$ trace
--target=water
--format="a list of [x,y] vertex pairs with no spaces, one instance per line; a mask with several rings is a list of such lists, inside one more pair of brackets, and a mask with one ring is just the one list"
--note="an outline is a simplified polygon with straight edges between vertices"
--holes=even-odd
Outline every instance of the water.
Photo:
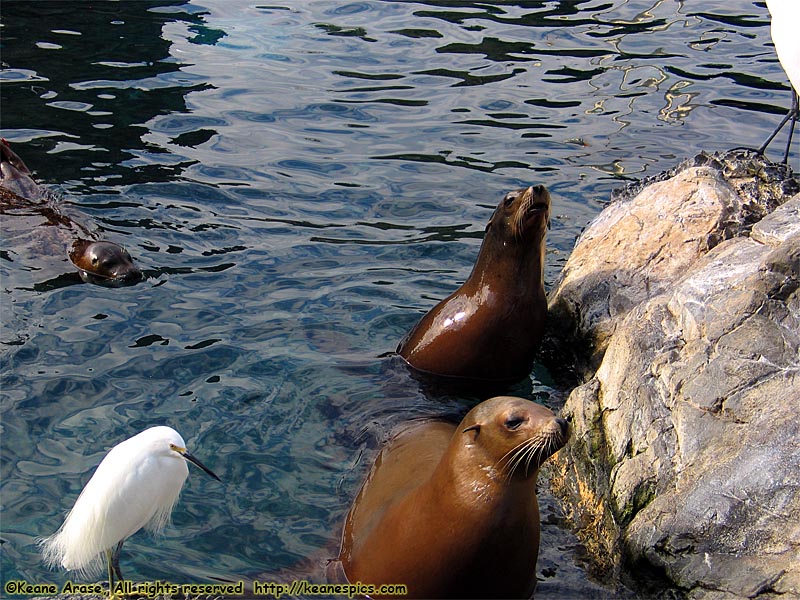
[[[140,532],[126,543],[121,566],[129,578],[200,582],[209,574],[252,576],[301,570],[303,560],[335,556],[343,517],[379,445],[394,425],[417,416],[463,413],[475,399],[428,396],[393,358],[383,357],[427,309],[463,281],[473,264],[486,221],[504,192],[537,182],[548,186],[555,202],[545,278],[551,286],[581,230],[624,180],[656,173],[699,151],[760,145],[789,105],[789,85],[770,45],[768,15],[762,2],[721,0],[702,2],[615,0],[511,2],[250,2],[210,0],[75,4],[3,0],[2,9],[2,132],[41,180],[62,196],[63,210],[130,249],[148,278],[134,287],[112,289],[78,283],[59,248],[33,218],[3,215],[1,364],[2,486],[2,580],[63,583],[68,577],[42,566],[34,540],[54,531],[108,447],[152,424],[168,424],[181,431],[190,449],[223,478],[221,485],[193,468],[170,526],[158,542]],[[546,496],[538,598],[602,593],[583,569],[579,546],[559,527],[558,506]],[[516,392],[557,407],[561,399],[542,366]],[[781,156],[782,135],[770,156]]]

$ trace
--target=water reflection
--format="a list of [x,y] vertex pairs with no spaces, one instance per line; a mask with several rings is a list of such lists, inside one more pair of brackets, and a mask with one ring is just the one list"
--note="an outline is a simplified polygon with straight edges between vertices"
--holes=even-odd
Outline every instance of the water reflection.
[[[225,35],[221,32],[203,34],[206,28],[201,12],[184,1],[168,2],[153,0],[117,5],[102,3],[77,10],[65,2],[44,0],[36,2],[10,1],[3,4],[3,129],[23,129],[13,140],[47,139],[44,150],[51,154],[58,154],[58,160],[30,152],[30,163],[47,166],[38,170],[50,182],[73,180],[78,170],[97,181],[112,181],[118,185],[171,179],[190,163],[160,164],[155,160],[130,165],[138,168],[120,170],[117,165],[143,153],[162,152],[145,144],[141,138],[148,132],[145,123],[156,115],[187,112],[186,97],[190,92],[211,89],[212,84],[182,72],[182,65],[170,56],[171,42],[161,35],[164,25],[178,20],[189,23],[199,34],[189,42],[215,43]],[[78,149],[92,152],[91,166],[87,165]]]

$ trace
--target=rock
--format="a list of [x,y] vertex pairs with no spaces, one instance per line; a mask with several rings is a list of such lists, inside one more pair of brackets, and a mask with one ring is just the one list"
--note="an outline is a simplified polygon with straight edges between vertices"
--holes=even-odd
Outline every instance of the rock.
[[[800,184],[796,178],[787,176],[788,167],[773,164],[743,152],[732,151],[720,158],[702,154],[682,164],[668,180],[658,175],[649,186],[629,188],[626,197],[619,199],[604,210],[580,238],[549,297],[549,318],[552,331],[570,331],[569,344],[576,340],[583,350],[576,358],[583,373],[595,370],[616,327],[633,307],[669,288],[696,261],[723,240],[748,234],[753,225],[775,209],[788,196],[800,191]],[[551,335],[549,341],[559,346],[561,355],[570,350]]]
[[583,234],[550,298],[556,328],[575,333],[562,344],[592,346],[581,367],[588,380],[571,393],[562,412],[574,423],[572,441],[557,456],[553,487],[567,502],[585,545],[595,556],[600,570],[615,575],[656,576],[698,598],[736,598],[800,593],[800,366],[800,193],[787,200],[780,193],[800,189],[800,182],[787,171],[766,176],[761,157],[718,156],[719,165],[740,164],[735,169],[687,165],[670,179],[649,184],[634,197],[611,205]]

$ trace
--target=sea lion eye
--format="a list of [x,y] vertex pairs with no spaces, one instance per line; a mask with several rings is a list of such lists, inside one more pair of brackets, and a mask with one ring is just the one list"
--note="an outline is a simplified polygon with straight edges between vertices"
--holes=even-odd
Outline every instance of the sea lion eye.
[[512,416],[506,419],[505,424],[506,428],[513,431],[518,429],[526,420],[524,417],[518,416]]
[[98,257],[95,256],[94,258],[93,256],[91,261],[93,265],[97,265],[99,261]]
[[513,204],[516,199],[516,195],[512,193],[508,194],[507,194],[504,200],[504,205],[505,207],[509,207]]

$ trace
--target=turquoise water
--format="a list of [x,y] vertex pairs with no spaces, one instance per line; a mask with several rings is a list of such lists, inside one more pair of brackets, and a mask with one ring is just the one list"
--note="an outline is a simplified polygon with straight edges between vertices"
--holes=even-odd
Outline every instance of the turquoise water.
[[[209,575],[250,576],[303,571],[302,563],[335,555],[343,517],[379,445],[394,425],[422,415],[461,415],[476,399],[433,395],[422,389],[388,353],[424,312],[463,281],[473,264],[486,221],[504,192],[538,182],[549,187],[555,205],[546,268],[548,287],[558,275],[579,232],[626,179],[654,174],[699,151],[761,145],[789,105],[789,84],[775,57],[763,2],[721,0],[698,3],[629,0],[520,2],[250,2],[215,0],[75,4],[2,1],[1,134],[60,199],[64,211],[129,249],[148,277],[136,286],[114,289],[78,283],[57,246],[31,216],[2,216],[0,366],[2,580],[64,583],[68,575],[48,571],[37,555],[35,539],[53,533],[108,448],[154,423],[174,426],[222,484],[193,469],[163,539],[139,533],[126,542],[121,565],[127,578],[201,582]],[[538,598],[597,592],[581,565],[580,550],[558,526],[558,508],[547,503]],[[560,399],[543,367],[514,391],[557,407]],[[779,158],[785,138],[781,135],[769,155]]]

